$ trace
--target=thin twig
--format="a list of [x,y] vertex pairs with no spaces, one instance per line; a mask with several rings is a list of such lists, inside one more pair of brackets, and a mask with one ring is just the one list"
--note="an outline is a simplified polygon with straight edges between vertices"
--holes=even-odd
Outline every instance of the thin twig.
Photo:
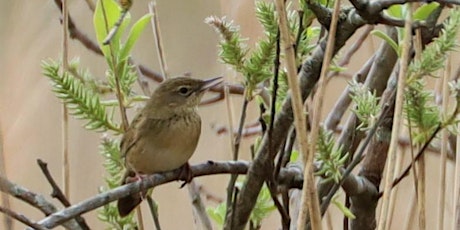
[[[36,208],[40,211],[47,216],[57,211],[57,208],[43,196],[35,193],[21,186],[10,181],[6,178],[0,175],[0,192],[10,195]],[[70,220],[71,218],[67,222],[63,223],[64,227],[67,229],[79,229],[78,223],[74,220]]]
[[[419,214],[419,226],[418,226],[420,230],[426,230],[426,177],[425,162],[425,158],[426,157],[422,156],[417,162],[418,176],[416,181],[417,187],[417,198]],[[423,50],[421,30],[422,29],[418,28],[416,30],[414,42],[415,52],[415,59],[420,61]],[[409,6],[412,10],[416,10],[420,3],[415,3]]]
[[201,196],[198,185],[193,179],[187,186],[193,209],[193,213],[197,224],[196,228],[198,229],[209,230],[213,230],[212,225],[210,220],[209,217],[206,212],[206,208],[201,197]]
[[[127,0],[125,1],[121,1],[119,2],[121,6],[121,11],[120,15],[118,19],[110,30],[107,34],[105,38],[102,42],[102,45],[106,45],[110,44],[111,41],[114,36],[115,36],[123,22],[129,11],[132,5],[132,1],[131,0]],[[113,51],[112,47],[111,50]]]
[[[6,162],[5,156],[3,150],[4,144],[1,122],[0,125],[0,175],[2,175],[6,177],[6,170],[5,166]],[[7,215],[5,215],[3,219],[3,223],[5,230],[10,230],[14,229],[14,223],[11,217]],[[4,208],[9,209],[10,209],[11,205],[10,204],[10,199],[7,193],[0,193],[1,197],[1,204]]]
[[390,146],[388,151],[386,171],[384,187],[384,191],[380,216],[378,224],[378,230],[384,230],[388,221],[388,208],[390,199],[391,189],[392,188],[391,183],[391,173],[394,172],[396,156],[396,153],[398,145],[398,137],[399,139],[402,117],[402,113],[404,98],[404,90],[406,82],[406,75],[408,67],[409,55],[410,51],[411,31],[411,15],[412,13],[410,8],[407,13],[406,20],[406,24],[404,32],[404,38],[402,46],[402,52],[400,64],[400,70],[399,74],[394,114]]
[[[449,131],[445,128],[441,133],[441,144],[440,167],[439,189],[438,212],[438,229],[444,229],[444,217],[445,207],[446,185],[446,177],[447,157],[448,141]],[[449,99],[449,89],[448,80],[450,77],[450,71],[451,65],[450,58],[446,58],[446,65],[445,70],[443,74],[442,81],[442,114],[448,114],[449,105],[448,107]]]
[[152,213],[152,218],[154,222],[155,228],[157,230],[161,230],[161,226],[159,220],[158,210],[158,206],[157,204],[150,195],[148,197],[147,195],[147,200],[150,210],[151,215]]
[[[68,26],[71,39],[75,39],[81,43],[85,47],[96,54],[103,55],[103,54],[97,43],[89,38],[88,36],[81,31],[79,29],[75,24],[69,14],[69,26]],[[139,69],[144,76],[156,82],[160,82],[163,80],[163,76],[159,73],[151,69],[144,65],[138,64]],[[241,95],[244,93],[244,87],[240,84],[229,84],[228,86],[230,94],[234,94]],[[224,89],[222,85],[218,85],[210,89],[211,92],[223,93]],[[58,8],[62,11],[62,0],[54,0],[54,1]]]
[[289,215],[288,210],[282,205],[277,196],[276,186],[274,182],[274,178],[273,180],[270,180],[267,184],[268,190],[269,188],[270,195],[274,203],[274,204],[281,216],[282,228],[284,230],[288,230],[291,222]]
[[[323,107],[323,100],[325,92],[325,88],[327,81],[327,76],[334,52],[336,31],[340,12],[340,7],[341,1],[339,0],[335,0],[334,7],[328,33],[327,42],[320,75],[317,86],[317,91],[313,99],[313,112],[311,126],[311,134],[310,139],[311,143],[309,147],[309,153],[308,158],[305,158],[306,165],[304,173],[305,181],[308,182],[311,180],[310,184],[305,183],[304,186],[304,190],[302,194],[302,209],[304,209],[309,204],[310,222],[312,229],[321,229],[321,214],[316,188],[313,177],[311,167],[313,163],[313,157],[316,150],[316,144],[319,136],[321,116],[321,112]],[[306,210],[302,210],[298,220],[298,228],[303,230],[307,220]],[[312,187],[309,192],[305,187]],[[315,197],[307,197],[313,195]],[[308,176],[313,179],[307,178]],[[311,168],[308,171],[307,168]]]
[[[350,61],[353,56],[359,49],[367,38],[370,33],[374,28],[374,26],[372,25],[368,25],[358,38],[351,46],[343,56],[337,65],[340,67],[343,67],[349,64]],[[334,72],[328,73],[327,79],[337,76],[341,72],[335,71]]]
[[[394,218],[393,219],[394,210],[396,206],[396,202],[398,193],[397,192],[398,188],[396,187],[390,192],[392,192],[389,206],[389,214],[388,214],[390,218],[388,225],[387,225],[385,230],[390,230],[391,228],[392,222]],[[397,157],[395,169],[396,169],[393,173],[392,178],[395,178],[402,169],[403,162],[404,158],[404,155],[402,154],[397,154],[396,158]],[[401,152],[405,152],[404,146],[402,149],[401,147]]]
[[[62,176],[64,189],[64,193],[66,197],[70,197],[70,174],[69,151],[69,126],[68,122],[69,117],[66,103],[63,103],[62,106],[62,165]],[[62,30],[62,61],[63,71],[66,72],[69,70],[68,53],[68,2],[67,0],[63,0],[62,5],[62,18],[63,16],[62,25],[63,23]]]
[[[37,162],[45,177],[51,186],[52,187],[52,191],[51,195],[53,198],[57,198],[65,207],[67,207],[71,206],[71,204],[57,184],[48,169],[47,165],[48,164],[40,159],[38,159]],[[90,229],[86,222],[81,216],[77,216],[75,219],[80,226],[82,230],[88,230]]]
[[[116,94],[120,111],[120,115],[122,120],[122,130],[126,131],[128,129],[129,125],[128,119],[126,113],[126,109],[124,105],[124,101],[123,94],[121,88],[120,78],[119,74],[117,70],[117,66],[113,45],[111,42],[109,45],[111,58],[110,56],[110,58],[111,64],[114,68],[113,72],[115,80]],[[106,10],[105,9],[103,1],[101,1],[101,6],[104,18],[106,32],[109,33],[109,28]]]
[[[234,161],[238,160],[239,156],[239,152],[241,139],[245,121],[246,119],[247,108],[249,103],[248,94],[247,96],[245,91],[244,100],[242,105],[242,109],[239,121],[238,130],[234,139],[233,146],[232,151],[233,149],[233,159]],[[225,221],[224,229],[233,229],[232,226],[234,214],[233,204],[235,200],[233,199],[234,195],[235,185],[238,175],[232,174],[227,187],[227,198],[226,203],[227,201],[226,219],[231,218],[229,222]],[[233,111],[228,111],[231,112]]]
[[[307,209],[311,217],[312,229],[322,230],[318,198],[312,170],[313,157],[314,151],[309,150],[305,117],[302,106],[303,102],[297,78],[297,70],[295,62],[295,54],[289,34],[287,17],[284,2],[283,0],[277,0],[275,3],[277,12],[279,16],[279,22],[280,36],[282,41],[286,64],[289,87],[291,91],[292,99],[292,104],[294,115],[294,122],[297,132],[298,142],[300,146],[300,150],[303,156],[305,164],[304,167],[304,182],[302,198],[302,204],[300,214],[297,223],[298,229],[304,229],[307,217]],[[334,44],[330,44],[333,46],[329,49],[334,48]],[[328,56],[330,57],[332,53]]]
[[[460,135],[457,135],[456,142],[457,142],[456,153],[457,155],[455,165],[455,170],[454,181],[455,179],[454,186],[454,199],[453,212],[454,214],[452,220],[452,230],[455,230],[460,229]],[[460,129],[460,124],[458,124],[456,129]]]
[[33,222],[23,215],[15,212],[11,210],[0,206],[0,212],[1,212],[10,217],[24,224],[37,230],[47,230],[48,228],[43,227]]
[[168,79],[168,69],[165,57],[164,51],[164,47],[162,41],[160,26],[159,22],[158,15],[156,8],[156,1],[154,0],[149,3],[148,8],[149,6],[149,12],[153,15],[151,18],[151,22],[155,40],[155,44],[157,51],[158,58],[160,63],[161,71],[164,79]]

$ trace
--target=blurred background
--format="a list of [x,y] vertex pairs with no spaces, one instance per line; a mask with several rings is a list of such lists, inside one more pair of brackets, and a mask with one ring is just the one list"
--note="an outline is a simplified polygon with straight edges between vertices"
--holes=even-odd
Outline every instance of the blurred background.
[[[0,157],[0,173],[16,183],[45,196],[50,200],[51,188],[36,163],[38,158],[46,162],[52,174],[58,182],[62,181],[61,102],[53,95],[48,79],[42,75],[41,62],[50,58],[57,60],[61,58],[62,31],[60,21],[60,12],[53,1],[0,0],[0,98],[0,128],[4,153]],[[189,71],[193,77],[202,78],[223,75],[227,82],[235,83],[240,80],[237,75],[219,62],[217,45],[220,38],[211,27],[204,23],[205,18],[212,15],[225,16],[240,26],[243,37],[247,37],[250,45],[262,35],[261,29],[254,15],[254,2],[242,0],[223,1],[207,0],[184,1],[174,0],[158,0],[157,5],[166,58],[170,76],[179,75]],[[75,203],[95,195],[104,183],[103,157],[98,154],[98,146],[102,134],[88,131],[82,128],[83,122],[70,117],[70,202]],[[228,135],[218,135],[215,127],[227,126],[228,120],[225,103],[221,102],[199,108],[203,123],[203,131],[197,151],[191,160],[191,164],[212,160],[231,160],[230,139]],[[154,198],[159,202],[160,221],[164,229],[194,229],[190,200],[186,189],[179,189],[179,183],[171,183],[154,189]],[[151,27],[149,25],[134,48],[133,56],[137,63],[143,64],[159,72],[159,66]],[[70,58],[80,58],[82,68],[86,68],[95,76],[103,77],[107,67],[105,60],[82,46],[79,42],[70,40]],[[69,6],[70,14],[79,29],[95,41],[91,11],[84,0],[71,0]],[[219,198],[224,199],[229,176],[211,176],[195,180],[208,192]],[[380,40],[372,38],[366,40],[359,52],[351,61],[346,73],[354,73],[378,47]],[[330,81],[324,110],[328,112],[349,79],[337,78]],[[34,220],[41,220],[44,215],[22,202],[11,198],[11,208]],[[393,226],[401,224],[410,207],[408,198],[399,195]],[[150,1],[136,0],[131,10],[132,22],[148,12],[147,5]],[[435,181],[439,170],[436,155],[428,154],[428,181]],[[83,215],[93,229],[101,229],[106,226],[96,218],[96,211]],[[275,212],[263,225],[263,229],[278,229],[280,225],[278,216]],[[235,125],[240,113],[241,96],[233,96]],[[244,139],[241,150],[244,159],[249,159],[249,146],[255,139]],[[254,122],[258,117],[257,105],[252,104],[247,122]],[[341,229],[341,217],[334,219],[335,208],[331,206],[335,229]],[[412,191],[412,183],[407,180],[398,189]],[[426,197],[435,197],[438,191],[431,186]],[[428,207],[435,205],[436,199],[428,199]],[[15,221],[15,229],[24,229],[23,225]],[[428,218],[428,226],[434,226],[434,218]],[[452,205],[451,197],[447,196],[446,206]],[[151,222],[146,211],[146,225],[150,226]],[[449,162],[448,175],[452,175],[452,166]],[[207,205],[216,206],[215,202],[209,201]],[[155,87],[156,83],[151,82],[151,88]],[[60,208],[59,202],[52,200]],[[131,110],[129,119],[134,116]],[[450,217],[452,213],[447,212],[446,216]]]

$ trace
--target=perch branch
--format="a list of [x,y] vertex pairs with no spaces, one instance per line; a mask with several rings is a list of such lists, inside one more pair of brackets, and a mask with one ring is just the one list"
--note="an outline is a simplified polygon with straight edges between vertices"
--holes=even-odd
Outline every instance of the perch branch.
[[[178,169],[173,171],[157,174],[150,175],[140,181],[124,185],[108,191],[101,193],[79,203],[51,214],[37,223],[48,228],[53,228],[64,223],[69,220],[74,218],[79,215],[83,214],[123,197],[167,183],[174,181],[179,180],[180,176],[180,169]],[[217,162],[210,161],[197,165],[191,166],[191,171],[195,177],[210,175],[235,173],[240,174],[246,174],[250,165],[248,162],[242,161]],[[291,168],[283,169],[280,173],[278,180],[279,184],[295,188],[301,188],[303,183],[302,173],[297,169],[293,167]]]

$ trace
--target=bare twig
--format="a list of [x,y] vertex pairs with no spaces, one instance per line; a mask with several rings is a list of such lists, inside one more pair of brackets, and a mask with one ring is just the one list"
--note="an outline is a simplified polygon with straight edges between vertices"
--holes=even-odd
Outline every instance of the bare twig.
[[[0,124],[0,175],[6,177],[5,160],[5,156],[3,150],[4,143],[1,122]],[[3,219],[3,223],[5,230],[10,230],[14,229],[14,223],[12,220],[12,218],[7,215],[5,215]],[[10,207],[10,201],[9,196],[5,193],[0,193],[1,197],[1,204],[4,208],[9,209]]]
[[[36,208],[40,210],[44,215],[50,215],[58,210],[56,208],[52,203],[48,201],[42,196],[31,191],[25,188],[10,181],[6,178],[0,175],[0,191],[6,194],[8,194],[19,199]],[[74,219],[63,224],[66,229],[79,229],[79,225]]]
[[152,15],[151,20],[152,28],[154,35],[155,41],[155,45],[157,49],[157,53],[160,64],[162,74],[165,80],[166,79],[168,78],[168,69],[165,57],[164,51],[164,47],[162,41],[160,26],[159,22],[158,15],[156,8],[156,1],[154,0],[149,3],[148,8],[149,6],[149,11]]
[[[68,24],[70,38],[75,39],[81,43],[85,47],[90,50],[99,55],[103,55],[102,51],[97,43],[89,38],[88,36],[81,31],[79,29],[75,24],[69,14],[69,26]],[[160,82],[163,80],[163,76],[159,73],[151,69],[144,65],[138,64],[139,69],[144,76],[156,82]],[[242,95],[244,91],[244,87],[240,84],[236,84],[230,85],[229,83],[229,93],[232,94]],[[219,85],[211,88],[210,91],[213,92],[224,93],[223,85]],[[58,8],[62,11],[62,0],[54,0],[54,1]]]
[[[348,85],[342,93],[339,98],[336,102],[333,108],[325,120],[324,125],[328,130],[335,130],[341,119],[347,110],[352,100],[351,101],[350,93],[351,87]],[[357,73],[352,77],[358,82],[363,82],[366,78],[370,70],[373,65],[375,60],[375,56],[372,56]]]
[[[117,66],[117,62],[115,56],[113,45],[112,43],[109,43],[110,53],[111,57],[109,58],[114,69],[113,74],[114,74],[116,93],[116,97],[118,101],[118,105],[122,122],[122,130],[125,131],[128,129],[129,125],[128,119],[126,113],[126,109],[124,103],[124,96],[121,87],[119,71],[116,71]],[[108,22],[107,15],[103,1],[101,3],[102,12],[104,17],[105,27],[107,34],[109,33],[109,27]],[[123,9],[123,11],[127,10],[129,9]]]
[[[452,230],[460,229],[460,160],[456,160],[455,167],[455,172],[454,181],[455,179],[454,186],[454,200],[453,211],[454,215],[452,219]],[[456,159],[460,159],[460,135],[457,135],[456,141],[457,143],[457,147],[456,152],[457,156]],[[460,128],[460,124],[458,124],[456,128]]]
[[[48,181],[52,188],[52,191],[51,196],[58,199],[65,207],[67,207],[71,206],[71,204],[66,197],[53,178],[50,173],[47,166],[47,163],[42,161],[41,159],[38,159],[37,162],[40,168]],[[83,230],[88,230],[90,229],[86,222],[81,216],[77,216],[75,219]]]
[[48,228],[43,227],[33,222],[23,215],[15,212],[11,210],[0,206],[0,212],[1,212],[10,217],[24,224],[37,230],[47,230]]
[[[370,33],[374,28],[374,26],[372,25],[367,25],[364,30],[358,38],[347,51],[343,56],[340,61],[339,60],[338,66],[343,67],[349,64],[350,61],[353,56],[359,49],[367,38]],[[336,76],[340,73],[336,71],[330,73],[329,72],[327,77],[328,79]]]
[[384,230],[388,221],[388,208],[392,186],[391,185],[391,173],[394,172],[395,164],[395,158],[398,144],[398,140],[400,132],[401,125],[402,108],[404,100],[404,91],[409,58],[411,35],[411,10],[408,11],[406,18],[406,23],[404,39],[402,46],[402,53],[401,57],[400,68],[396,98],[391,138],[386,169],[385,181],[384,190],[384,196],[382,202],[382,209],[379,220],[378,227],[379,230]]
[[147,196],[147,200],[150,210],[151,215],[152,213],[152,219],[153,219],[156,230],[161,230],[161,226],[159,220],[158,211],[158,207],[157,203],[153,200],[152,196],[148,195],[150,196]]
[[[300,229],[304,229],[307,217],[307,209],[311,218],[312,228],[320,230],[322,229],[321,222],[321,216],[319,208],[319,203],[312,168],[313,163],[314,147],[309,149],[305,116],[302,108],[303,102],[297,78],[297,70],[295,62],[295,55],[288,31],[288,24],[284,1],[278,0],[275,3],[277,12],[279,16],[279,21],[280,37],[283,45],[283,49],[285,56],[285,62],[287,70],[288,81],[292,97],[292,106],[294,114],[294,122],[297,132],[297,136],[304,162],[304,183],[302,197],[302,204],[297,226]],[[329,57],[324,60],[326,62],[330,61],[333,51],[334,44],[332,43],[327,46],[326,50],[329,50],[330,54],[326,51],[325,57]],[[315,135],[313,129],[311,135]],[[316,146],[315,144],[311,144],[310,146]],[[324,72],[323,77],[324,78],[326,72]],[[315,140],[313,136],[313,143]]]
[[199,192],[199,187],[195,181],[196,180],[192,180],[187,186],[189,193],[190,198],[192,202],[193,210],[193,214],[194,214],[197,225],[197,229],[209,230],[213,230],[212,225],[210,220],[209,217],[206,212],[206,208],[201,197],[200,190]]
[[[233,207],[234,199],[233,201],[235,185],[237,178],[238,174],[232,174],[230,178],[229,182],[227,186],[227,197],[226,202],[227,206],[226,215],[226,219],[224,229],[229,229],[227,230],[233,229],[232,223],[233,223],[234,211]],[[238,130],[235,136],[233,143],[233,159],[234,161],[238,160],[241,140],[242,134],[243,129],[246,118],[246,114],[249,101],[248,97],[245,92],[244,96],[244,100],[242,105],[242,109],[239,121]],[[233,135],[230,136],[233,138]],[[229,113],[231,112],[233,111],[229,111]]]
[[[447,156],[448,141],[449,131],[445,128],[441,133],[441,144],[440,167],[439,185],[438,216],[438,229],[444,229],[444,217],[445,207],[446,185],[446,178]],[[450,77],[450,73],[451,63],[449,57],[446,60],[446,66],[443,74],[442,81],[442,114],[449,114],[449,105],[448,107],[449,99],[449,91],[448,80]]]

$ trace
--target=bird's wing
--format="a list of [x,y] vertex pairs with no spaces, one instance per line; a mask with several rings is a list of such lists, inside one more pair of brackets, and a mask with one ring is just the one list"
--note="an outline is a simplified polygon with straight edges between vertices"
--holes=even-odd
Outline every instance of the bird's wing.
[[120,149],[122,158],[125,158],[126,156],[129,152],[136,144],[141,135],[139,135],[139,131],[138,127],[144,122],[145,122],[145,116],[142,115],[142,113],[139,113],[134,119],[131,124],[129,128],[127,129],[122,138],[120,145]]

